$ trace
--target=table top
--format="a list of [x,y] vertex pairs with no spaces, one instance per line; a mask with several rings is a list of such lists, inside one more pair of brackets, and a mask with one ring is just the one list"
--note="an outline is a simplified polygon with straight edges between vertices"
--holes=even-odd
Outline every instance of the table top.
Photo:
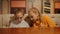
[[57,28],[0,28],[0,34],[60,34],[60,27],[55,27]]

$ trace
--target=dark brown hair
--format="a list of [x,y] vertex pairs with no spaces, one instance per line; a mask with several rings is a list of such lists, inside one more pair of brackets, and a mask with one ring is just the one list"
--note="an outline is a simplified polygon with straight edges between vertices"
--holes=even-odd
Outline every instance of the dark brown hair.
[[26,11],[23,9],[18,9],[20,10],[17,9],[14,14],[15,15],[21,12],[24,14],[26,14],[24,12]]

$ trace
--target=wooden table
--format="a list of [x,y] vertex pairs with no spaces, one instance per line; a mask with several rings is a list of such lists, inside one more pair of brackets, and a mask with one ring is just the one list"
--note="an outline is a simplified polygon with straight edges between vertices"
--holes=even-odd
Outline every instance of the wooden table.
[[0,28],[0,34],[60,34],[60,27],[56,27],[58,28]]

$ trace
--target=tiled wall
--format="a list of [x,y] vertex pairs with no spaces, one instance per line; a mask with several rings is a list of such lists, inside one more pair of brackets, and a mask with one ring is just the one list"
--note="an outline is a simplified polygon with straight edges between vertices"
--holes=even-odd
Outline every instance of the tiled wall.
[[[5,14],[3,15],[3,20],[2,20],[2,17],[0,19],[0,23],[3,25],[4,28],[9,25],[9,21],[11,16],[12,17],[13,15],[10,14]],[[49,16],[54,22],[60,26],[60,14],[43,14],[43,15],[46,15]],[[4,21],[1,23],[1,21]],[[25,16],[27,16],[25,15]],[[3,24],[2,24],[3,23]],[[0,26],[1,26],[1,25]]]
[[3,27],[4,28],[9,26],[9,22],[10,18],[14,15],[8,14],[4,14],[3,17],[3,25],[2,23]]
[[44,14],[50,17],[57,25],[57,27],[60,26],[60,14]]

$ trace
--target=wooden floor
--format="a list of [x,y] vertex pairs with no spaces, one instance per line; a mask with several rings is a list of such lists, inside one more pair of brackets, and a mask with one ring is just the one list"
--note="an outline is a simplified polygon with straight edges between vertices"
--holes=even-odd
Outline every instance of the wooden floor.
[[0,28],[0,34],[60,34],[60,27],[56,27],[58,28]]

